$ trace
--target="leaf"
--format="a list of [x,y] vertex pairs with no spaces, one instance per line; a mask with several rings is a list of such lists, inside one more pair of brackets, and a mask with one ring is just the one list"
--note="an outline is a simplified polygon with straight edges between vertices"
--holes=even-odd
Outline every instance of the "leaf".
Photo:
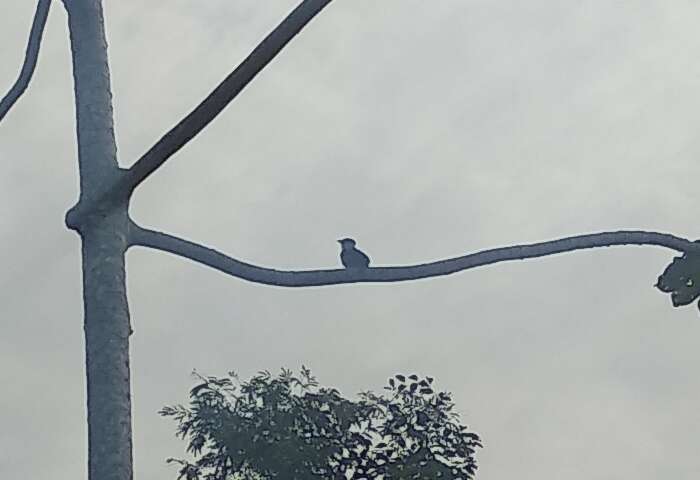
[[199,392],[203,389],[208,387],[208,383],[203,383],[193,387],[190,391],[190,397],[196,397]]
[[214,377],[199,376],[189,406],[174,406],[162,408],[178,424],[177,432],[187,443],[187,451],[194,455],[193,462],[172,460],[182,467],[183,480],[210,480],[228,478],[249,478],[248,473],[259,472],[262,478],[344,478],[345,472],[354,471],[354,478],[375,479],[427,479],[448,478],[470,480],[474,477],[466,467],[475,466],[475,450],[481,446],[480,438],[459,422],[449,393],[432,391],[432,378],[398,374],[388,379],[389,391],[384,393],[360,392],[356,400],[344,399],[336,389],[314,386],[299,388],[312,373],[304,365],[299,385],[289,369],[273,376],[264,371],[246,381],[235,379],[236,391],[227,390],[230,384]]
[[419,411],[416,415],[418,425],[424,425],[428,423],[429,419],[429,417],[424,413]]
[[686,305],[692,302],[700,296],[700,253],[685,253],[681,256],[674,258],[659,277],[655,286],[662,292],[671,294],[672,305],[675,307]]

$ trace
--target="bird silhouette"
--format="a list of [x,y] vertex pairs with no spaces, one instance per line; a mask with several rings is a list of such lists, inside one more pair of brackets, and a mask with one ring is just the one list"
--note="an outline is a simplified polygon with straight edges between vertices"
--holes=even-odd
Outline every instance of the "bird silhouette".
[[350,268],[354,269],[359,268],[369,268],[370,259],[366,254],[355,247],[356,241],[350,238],[345,238],[337,241],[341,244],[341,249],[340,258],[342,263],[345,268]]

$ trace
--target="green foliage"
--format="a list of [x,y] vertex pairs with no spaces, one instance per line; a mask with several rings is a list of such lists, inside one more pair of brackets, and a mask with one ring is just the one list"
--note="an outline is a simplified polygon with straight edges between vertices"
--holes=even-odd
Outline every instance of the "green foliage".
[[[700,254],[694,253],[684,253],[682,256],[674,258],[659,277],[657,282],[656,287],[663,292],[671,294],[671,300],[674,307],[688,305],[700,296]],[[698,306],[700,309],[700,302]]]
[[475,449],[482,446],[479,436],[460,424],[449,392],[434,392],[432,377],[397,375],[390,379],[383,395],[362,392],[356,401],[344,399],[336,389],[320,387],[308,369],[302,367],[299,377],[284,368],[277,377],[265,371],[242,383],[232,371],[224,378],[197,376],[202,381],[190,391],[190,406],[166,406],[159,413],[173,418],[178,424],[177,435],[188,441],[188,450],[196,459],[193,463],[180,459],[167,460],[180,465],[179,478],[187,480],[220,480],[282,478],[296,480],[315,479],[472,479],[476,470]]

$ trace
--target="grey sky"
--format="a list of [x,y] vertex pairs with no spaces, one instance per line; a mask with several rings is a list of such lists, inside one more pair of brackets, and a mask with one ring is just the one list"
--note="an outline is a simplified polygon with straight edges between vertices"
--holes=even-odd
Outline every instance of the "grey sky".
[[[697,224],[700,87],[699,3],[688,0],[606,1],[336,0],[269,66],[217,120],[139,189],[131,214],[142,224],[209,245],[246,261],[282,269],[338,266],[337,237],[353,236],[378,265],[397,265],[448,257],[487,248],[610,229],[639,228],[698,238]],[[477,269],[444,278],[389,285],[358,285],[292,290],[249,284],[161,252],[135,249],[128,254],[128,287],[135,334],[132,338],[135,478],[172,479],[177,472],[163,460],[183,453],[185,444],[174,438],[174,423],[155,414],[165,404],[185,402],[192,368],[216,376],[234,368],[245,377],[263,368],[310,366],[322,382],[350,395],[364,389],[379,390],[390,374],[413,371],[435,376],[439,387],[453,392],[465,422],[484,437],[486,448],[479,452],[479,480],[696,479],[700,471],[700,385],[700,315],[695,307],[672,309],[668,298],[651,287],[673,253],[655,248],[626,247],[580,252]],[[37,72],[29,91],[0,126],[0,216],[2,305],[0,309],[0,478],[84,479],[86,470],[82,317],[78,237],[63,227],[63,214],[78,199],[72,85],[65,14],[58,0],[52,7]],[[105,5],[120,160],[126,167],[207,94],[295,4],[296,0],[121,1]],[[35,2],[4,0],[0,22],[0,89],[10,87],[19,68]]]

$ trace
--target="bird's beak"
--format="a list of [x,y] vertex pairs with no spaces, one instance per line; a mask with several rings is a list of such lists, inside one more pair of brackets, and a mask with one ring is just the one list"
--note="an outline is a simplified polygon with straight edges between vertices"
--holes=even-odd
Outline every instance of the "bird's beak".
[[337,240],[337,243],[342,243],[342,240]]

